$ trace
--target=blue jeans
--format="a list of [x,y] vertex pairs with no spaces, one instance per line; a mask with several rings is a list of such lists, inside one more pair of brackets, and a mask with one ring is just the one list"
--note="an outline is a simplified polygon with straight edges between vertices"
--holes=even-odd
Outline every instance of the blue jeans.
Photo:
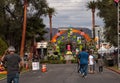
[[81,74],[84,74],[84,76],[87,76],[88,72],[88,64],[80,64],[80,70]]
[[7,77],[7,83],[13,83],[11,82],[15,83],[19,83],[19,73],[14,73],[16,74],[8,74]]

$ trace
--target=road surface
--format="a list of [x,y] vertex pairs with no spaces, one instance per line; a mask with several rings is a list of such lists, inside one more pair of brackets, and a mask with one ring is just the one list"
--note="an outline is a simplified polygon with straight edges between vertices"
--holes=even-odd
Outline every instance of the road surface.
[[[44,73],[39,70],[35,71],[32,71],[32,70],[21,75],[20,76],[20,83],[120,83],[120,74],[118,74],[110,70],[106,69],[105,68],[103,73],[101,73],[97,72],[98,69],[96,69],[96,73],[94,74],[88,74],[87,78],[82,78],[80,74],[78,73],[77,72],[77,64],[47,64],[47,72]],[[2,80],[1,79],[0,83],[6,83],[6,79]]]

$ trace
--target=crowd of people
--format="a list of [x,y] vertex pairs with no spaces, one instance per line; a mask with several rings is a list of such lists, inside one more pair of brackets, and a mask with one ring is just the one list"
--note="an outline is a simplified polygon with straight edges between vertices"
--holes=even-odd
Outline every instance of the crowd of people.
[[[79,66],[78,71],[81,75],[82,77],[86,78],[88,74],[89,73],[90,73],[94,74],[96,71],[96,63],[98,66],[98,70],[101,74],[103,72],[103,68],[104,64],[102,57],[99,53],[97,59],[97,62],[95,58],[92,50],[89,51],[84,48],[83,47],[81,52],[77,52],[78,66]],[[6,66],[7,68],[7,83],[11,83],[13,81],[15,83],[19,83],[19,79],[20,69],[24,66],[21,59],[19,55],[15,53],[15,48],[11,46],[11,47],[8,48],[5,52],[5,53],[1,59],[4,64],[5,64],[4,67]],[[38,59],[38,57],[34,56],[34,60],[33,61],[39,60]],[[4,63],[7,62],[7,64]],[[0,68],[2,69],[1,66]]]
[[94,74],[96,71],[95,67],[96,69],[96,64],[98,68],[98,72],[102,73],[103,71],[104,62],[102,57],[99,53],[96,60],[96,58],[93,53],[93,50],[89,50],[89,51],[84,48],[82,48],[82,51],[77,54],[78,62],[78,67],[79,65],[78,72],[79,73],[80,73],[82,77],[86,78],[88,73]]

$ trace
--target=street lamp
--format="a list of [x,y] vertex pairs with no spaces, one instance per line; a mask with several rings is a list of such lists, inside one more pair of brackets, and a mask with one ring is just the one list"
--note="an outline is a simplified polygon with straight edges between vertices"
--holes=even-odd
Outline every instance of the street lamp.
[[98,30],[98,48],[100,48],[100,30]]
[[101,35],[100,33],[101,29],[99,25],[95,25],[96,29],[95,33],[96,31],[96,36],[99,38],[97,40],[98,48],[100,48],[100,45],[101,41],[100,43],[101,37],[100,39]]
[[117,27],[118,39],[118,69],[120,69],[120,2],[118,0],[117,4],[118,2],[117,11],[117,16],[118,20],[117,18],[118,23],[117,21]]

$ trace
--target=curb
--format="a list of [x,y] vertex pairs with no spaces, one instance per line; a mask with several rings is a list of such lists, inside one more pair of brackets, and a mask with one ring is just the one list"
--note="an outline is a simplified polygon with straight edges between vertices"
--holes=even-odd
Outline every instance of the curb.
[[116,70],[112,68],[106,67],[106,68],[119,74],[120,74],[120,70]]

